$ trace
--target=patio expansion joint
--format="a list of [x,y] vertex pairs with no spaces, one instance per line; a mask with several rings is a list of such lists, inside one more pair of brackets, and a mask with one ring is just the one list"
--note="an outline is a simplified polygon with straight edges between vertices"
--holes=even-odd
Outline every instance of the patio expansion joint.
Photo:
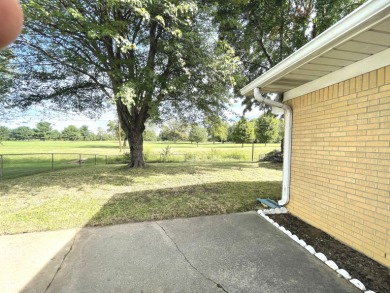
[[177,251],[181,254],[187,263],[198,273],[204,278],[209,281],[213,283],[220,289],[224,292],[229,293],[223,286],[215,281],[208,277],[192,264],[190,260],[188,259],[184,253],[179,247],[178,245],[162,226],[157,222],[155,222],[161,229],[164,233],[171,241],[175,246]]
[[77,234],[75,234],[73,238],[72,243],[69,249],[65,254],[59,266],[53,276],[50,282],[46,288],[43,292],[44,293],[46,293],[49,289],[51,285],[56,277],[58,273],[61,269],[63,264],[64,264],[65,260],[69,254],[72,250],[75,243],[76,237]]

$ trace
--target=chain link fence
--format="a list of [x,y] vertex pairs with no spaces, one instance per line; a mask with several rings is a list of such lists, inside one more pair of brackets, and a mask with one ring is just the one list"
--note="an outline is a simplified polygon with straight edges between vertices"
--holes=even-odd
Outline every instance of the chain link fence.
[[31,175],[37,173],[77,167],[97,165],[114,164],[122,164],[127,163],[124,155],[102,155],[92,154],[70,153],[32,153],[28,154],[0,154],[0,180],[15,178],[27,175]]
[[[111,164],[125,164],[129,162],[129,154],[106,155],[75,153],[28,153],[24,154],[0,154],[0,181],[6,179],[15,178],[38,173],[85,166],[89,166]],[[251,148],[239,149],[220,148],[200,149],[193,152],[188,152],[184,151],[179,153],[171,151],[175,148],[168,146],[160,150],[144,150],[144,161],[151,163],[155,163],[159,162],[163,163],[198,162],[238,161],[253,161],[263,159],[265,154],[275,149],[275,146],[255,147],[253,143]]]

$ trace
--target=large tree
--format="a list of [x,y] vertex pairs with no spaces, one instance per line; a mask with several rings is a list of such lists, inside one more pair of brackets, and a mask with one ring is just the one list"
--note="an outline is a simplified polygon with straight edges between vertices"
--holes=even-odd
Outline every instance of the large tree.
[[229,124],[218,117],[214,118],[213,116],[213,119],[206,119],[205,123],[208,133],[212,140],[214,144],[216,140],[221,142],[225,142],[227,140]]
[[174,141],[175,144],[178,141],[184,141],[188,139],[189,128],[187,124],[182,122],[182,121],[175,119],[171,119],[167,121],[166,121],[162,127],[161,128],[160,136],[161,140],[166,141]]
[[73,125],[68,125],[70,126],[65,127],[62,132],[62,138],[65,140],[72,141],[76,141],[81,139],[81,136],[80,131],[77,127]]
[[10,138],[16,140],[28,140],[32,138],[34,134],[34,130],[26,126],[21,126],[16,128],[11,131]]
[[255,138],[254,129],[254,124],[250,121],[244,117],[241,117],[239,121],[236,122],[233,126],[233,128],[231,136],[232,140],[236,143],[241,143],[243,148],[244,147],[244,143],[252,142]]
[[34,131],[34,137],[39,139],[41,140],[45,140],[49,138],[53,129],[51,123],[43,121],[37,123],[35,128]]
[[267,144],[268,143],[274,142],[278,139],[280,128],[280,124],[278,119],[276,119],[272,113],[265,113],[259,117],[256,121],[255,128],[255,135],[258,142]]
[[3,141],[5,141],[9,139],[10,138],[10,134],[11,132],[9,128],[4,126],[0,126],[0,144]]
[[190,130],[188,139],[192,142],[196,142],[198,147],[199,142],[203,142],[207,140],[207,130],[204,128],[197,125],[192,125],[191,130]]
[[89,129],[90,128],[86,125],[82,125],[79,129],[80,136],[82,140],[87,141],[92,140],[94,135]]
[[202,114],[215,114],[221,111],[226,101],[226,85],[234,82],[231,74],[236,67],[237,60],[227,42],[218,41],[210,19],[209,10],[195,1],[187,0],[162,0],[156,1],[124,0],[102,0],[96,1],[74,0],[22,0],[25,16],[25,31],[17,44],[13,48],[19,62],[18,72],[20,76],[15,80],[14,87],[20,91],[14,95],[15,104],[27,107],[37,103],[49,101],[64,110],[80,110],[93,115],[109,101],[115,104],[121,125],[129,141],[130,149],[131,167],[144,167],[143,150],[143,133],[147,119],[158,120],[169,116],[176,111],[183,118],[193,118]]
[[14,56],[10,50],[6,48],[6,50],[1,51],[0,58],[0,116],[1,121],[5,122],[3,121],[13,118],[13,116],[10,112],[8,108],[9,104],[9,95],[12,87],[13,71],[13,67],[11,64]]

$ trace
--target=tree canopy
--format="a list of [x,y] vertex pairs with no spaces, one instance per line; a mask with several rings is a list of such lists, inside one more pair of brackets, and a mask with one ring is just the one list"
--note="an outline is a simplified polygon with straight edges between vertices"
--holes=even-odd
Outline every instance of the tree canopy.
[[255,139],[254,130],[254,124],[250,121],[244,117],[240,117],[242,118],[234,124],[233,127],[231,135],[231,139],[236,143],[241,143],[243,147],[243,143],[251,142]]
[[218,117],[216,118],[210,119],[206,119],[205,125],[206,124],[207,125],[207,129],[210,136],[214,143],[216,141],[224,142],[227,140],[229,124]]
[[67,140],[71,141],[75,141],[80,140],[81,136],[80,131],[77,127],[73,125],[68,125],[70,126],[65,127],[63,131],[62,132],[62,137]]
[[[240,72],[243,74],[237,80],[235,88],[236,92],[250,81],[264,73],[312,39],[355,9],[367,0],[271,0],[267,1],[261,0],[227,0],[218,2],[214,20],[219,26],[219,38],[227,42],[234,48],[236,56],[240,58],[241,64]],[[253,97],[245,97],[242,102],[248,110],[259,103]]]
[[4,126],[0,126],[0,143],[5,140],[8,140],[11,132],[10,129]]
[[203,142],[207,140],[207,130],[204,128],[197,125],[193,125],[190,130],[188,139],[192,142],[196,142],[198,147],[199,142]]
[[176,142],[182,140],[187,140],[188,136],[189,129],[187,124],[175,119],[172,119],[165,122],[161,129],[160,136],[161,140],[166,141],[172,141]]
[[34,131],[34,137],[39,138],[37,139],[45,140],[49,138],[53,129],[52,128],[51,123],[43,121],[42,121],[38,123],[37,123],[35,128]]
[[122,127],[128,138],[130,146],[131,167],[143,166],[143,139],[142,134],[145,129],[145,122],[149,119],[159,120],[171,116],[173,112],[180,113],[181,118],[194,119],[204,115],[221,113],[227,101],[227,86],[235,83],[233,74],[237,66],[237,59],[226,41],[218,41],[211,19],[211,10],[195,1],[188,0],[178,1],[145,1],[133,0],[129,1],[109,0],[95,1],[73,0],[54,1],[48,0],[25,0],[21,1],[25,14],[25,31],[18,43],[13,48],[18,57],[16,63],[18,76],[14,81],[14,103],[26,107],[47,101],[64,110],[79,110],[93,115],[103,109],[107,102],[115,103]]
[[255,135],[258,142],[263,143],[267,143],[276,142],[276,141],[279,137],[280,128],[279,127],[279,120],[275,118],[273,114],[271,113],[265,113],[259,117],[256,121],[255,128]]
[[21,126],[12,130],[11,135],[10,133],[10,138],[17,140],[28,140],[32,138],[33,138],[34,132],[34,130],[26,126]]

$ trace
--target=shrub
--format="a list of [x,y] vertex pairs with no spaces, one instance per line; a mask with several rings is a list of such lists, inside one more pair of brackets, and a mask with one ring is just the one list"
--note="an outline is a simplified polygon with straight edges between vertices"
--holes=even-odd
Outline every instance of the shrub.
[[163,150],[162,148],[162,152],[160,154],[161,161],[165,162],[168,161],[169,158],[171,154],[171,148],[168,144]]

